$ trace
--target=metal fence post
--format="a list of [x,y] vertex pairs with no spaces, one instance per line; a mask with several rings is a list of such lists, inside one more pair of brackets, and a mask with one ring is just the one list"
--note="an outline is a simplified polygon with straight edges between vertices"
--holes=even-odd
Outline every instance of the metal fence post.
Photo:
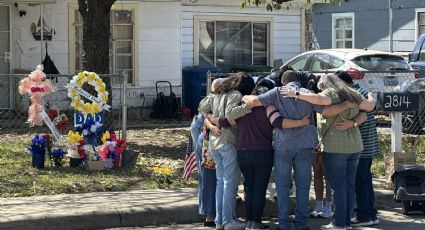
[[212,80],[211,77],[211,71],[209,70],[207,71],[206,86],[206,95],[208,95],[210,93]]
[[127,122],[127,88],[128,78],[128,74],[125,70],[123,73],[123,85],[122,92],[121,92],[123,96],[122,97],[122,135],[122,139],[126,140]]

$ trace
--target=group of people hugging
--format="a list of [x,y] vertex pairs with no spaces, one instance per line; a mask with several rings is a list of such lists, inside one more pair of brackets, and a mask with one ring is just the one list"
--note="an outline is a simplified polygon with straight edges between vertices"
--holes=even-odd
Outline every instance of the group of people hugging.
[[[331,223],[320,228],[325,229],[350,229],[354,226],[367,226],[379,223],[374,205],[372,178],[370,170],[373,156],[379,154],[379,146],[374,115],[375,101],[373,95],[353,82],[347,72],[340,71],[323,75],[317,82],[302,73],[291,70],[287,70],[276,79],[264,78],[257,80],[245,73],[239,72],[225,78],[216,79],[212,82],[211,91],[199,104],[199,113],[194,119],[191,126],[191,132],[199,168],[199,213],[207,216],[204,225],[222,229],[242,229],[251,230],[268,229],[269,227],[261,222],[270,177],[273,168],[278,210],[278,227],[282,230],[289,230],[293,223],[296,230],[309,229],[307,221],[310,215],[332,218]],[[235,212],[236,198],[242,172],[243,178],[246,221],[237,220]],[[201,149],[204,140],[209,139],[208,147],[215,164],[215,169],[202,167],[201,162],[205,152]],[[290,202],[290,191],[294,181],[296,195],[295,220],[289,218]],[[311,213],[309,209],[309,195],[312,175],[314,171],[314,184],[316,196],[316,206]],[[312,91],[312,85],[321,91],[317,93]],[[325,187],[329,188],[326,192],[326,201],[323,198]]]

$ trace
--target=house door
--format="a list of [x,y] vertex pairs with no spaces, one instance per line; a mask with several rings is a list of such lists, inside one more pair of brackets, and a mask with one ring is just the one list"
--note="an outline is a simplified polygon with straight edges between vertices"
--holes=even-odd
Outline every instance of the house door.
[[0,109],[10,108],[10,97],[9,93],[10,91],[10,84],[9,86],[10,81],[9,76],[5,75],[10,73],[10,27],[9,6],[0,6],[0,74],[4,75],[0,75]]

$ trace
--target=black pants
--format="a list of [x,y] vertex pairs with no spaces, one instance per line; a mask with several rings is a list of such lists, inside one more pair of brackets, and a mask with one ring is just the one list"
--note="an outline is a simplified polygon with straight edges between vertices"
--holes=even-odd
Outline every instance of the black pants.
[[265,205],[265,199],[266,191],[270,176],[273,165],[273,150],[238,150],[238,161],[240,169],[244,177],[244,185],[246,194],[245,197],[245,205],[246,217],[248,221],[253,221],[260,222],[263,214],[263,210]]

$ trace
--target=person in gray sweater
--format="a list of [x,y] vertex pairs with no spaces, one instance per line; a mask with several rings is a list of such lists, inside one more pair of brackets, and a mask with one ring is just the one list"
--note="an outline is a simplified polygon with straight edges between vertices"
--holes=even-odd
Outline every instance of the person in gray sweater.
[[[237,161],[237,152],[235,146],[236,142],[237,128],[234,126],[227,129],[221,129],[220,134],[210,135],[209,147],[216,164],[216,176],[217,180],[216,189],[216,216],[215,221],[216,225],[216,229],[224,229],[228,230],[239,229],[245,229],[246,224],[238,221],[234,218],[235,212],[237,188],[239,184],[241,173]],[[254,81],[251,76],[240,72],[233,75],[224,80],[216,89],[214,93],[207,96],[201,101],[198,109],[202,114],[210,113],[215,117],[225,116],[231,119],[236,119],[245,115],[251,112],[250,106],[240,106],[242,95],[246,95],[251,93],[255,85]]]

